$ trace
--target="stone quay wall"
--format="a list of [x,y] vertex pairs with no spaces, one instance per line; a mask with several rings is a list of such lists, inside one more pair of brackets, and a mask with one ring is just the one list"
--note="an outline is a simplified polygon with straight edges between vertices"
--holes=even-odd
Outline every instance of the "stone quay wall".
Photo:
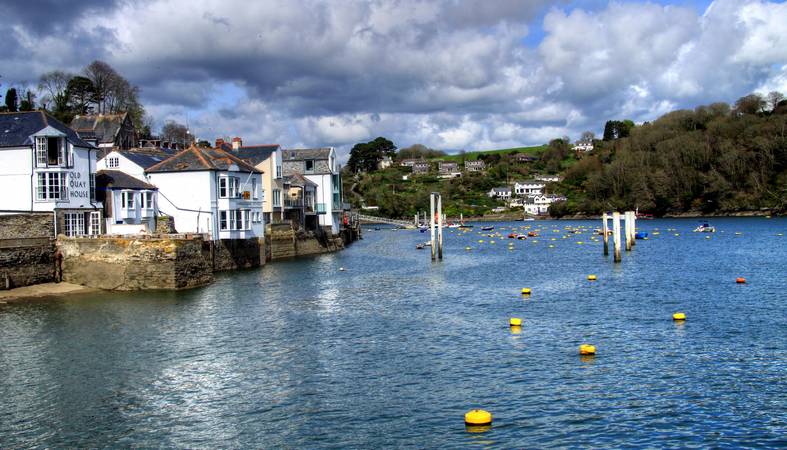
[[221,271],[234,270],[258,267],[265,264],[265,239],[250,238],[252,239],[224,239],[210,242],[211,252],[211,264],[214,271]]
[[43,214],[17,214],[0,216],[0,289],[7,289],[55,281],[55,246],[53,237],[54,231],[53,216],[50,212]]
[[151,238],[69,238],[61,236],[58,240],[58,247],[63,256],[63,281],[91,287],[112,290],[183,289],[207,285],[213,281],[213,270],[209,260],[210,252],[205,250],[205,242],[200,236],[181,238],[173,237]]
[[303,256],[313,255],[331,252],[340,250],[344,248],[344,240],[341,235],[333,236],[327,235],[322,241],[316,237],[311,235],[298,235],[289,224],[274,224],[269,227],[266,233],[267,260],[272,261],[287,259]]

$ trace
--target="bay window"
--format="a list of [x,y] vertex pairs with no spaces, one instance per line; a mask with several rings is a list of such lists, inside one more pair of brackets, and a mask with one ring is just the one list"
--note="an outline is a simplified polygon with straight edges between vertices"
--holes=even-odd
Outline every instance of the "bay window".
[[219,211],[219,227],[220,231],[226,231],[247,230],[251,229],[251,210],[242,210],[238,209],[236,210],[225,210]]
[[153,192],[149,191],[142,191],[140,197],[140,207],[143,209],[150,209],[154,207],[153,204]]
[[127,209],[134,209],[134,191],[121,191],[121,207]]

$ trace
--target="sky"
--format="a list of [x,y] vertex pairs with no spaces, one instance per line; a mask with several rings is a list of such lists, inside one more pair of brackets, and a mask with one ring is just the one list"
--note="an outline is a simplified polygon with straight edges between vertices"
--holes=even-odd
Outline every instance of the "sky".
[[384,136],[401,148],[418,143],[451,152],[538,145],[563,135],[575,140],[586,130],[600,135],[607,119],[630,119],[638,123],[654,119],[667,112],[721,101],[730,103],[752,92],[787,91],[787,3],[761,0],[672,1],[420,0],[0,0],[0,88],[35,86],[40,74],[57,69],[78,73],[93,60],[105,60],[137,87],[156,130],[169,119],[188,124],[194,136],[211,141],[218,137],[241,137],[245,145],[277,143],[287,148],[334,146],[345,156],[353,144]]

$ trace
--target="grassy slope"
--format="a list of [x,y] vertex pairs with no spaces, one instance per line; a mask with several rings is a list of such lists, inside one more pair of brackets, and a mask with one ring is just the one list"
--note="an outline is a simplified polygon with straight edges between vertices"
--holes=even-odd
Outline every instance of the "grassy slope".
[[[477,160],[480,155],[485,154],[498,154],[514,152],[525,153],[537,155],[544,151],[548,147],[545,145],[539,145],[541,146],[522,147],[510,148],[506,149],[488,150],[475,151],[471,152],[466,152],[464,156],[466,160]],[[449,155],[439,158],[434,158],[436,159],[452,161],[461,161],[462,155],[458,154]]]

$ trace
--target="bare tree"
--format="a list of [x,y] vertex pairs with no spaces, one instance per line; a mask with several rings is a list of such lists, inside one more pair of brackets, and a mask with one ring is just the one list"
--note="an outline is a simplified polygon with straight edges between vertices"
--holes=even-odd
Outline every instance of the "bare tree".
[[60,70],[55,70],[41,75],[38,85],[38,89],[42,96],[42,105],[46,108],[55,111],[65,111],[68,106],[68,93],[67,89],[69,81],[73,75]]
[[117,83],[117,79],[121,77],[110,65],[102,61],[96,60],[89,64],[84,70],[85,76],[93,83],[94,95],[94,101],[96,104],[96,112],[102,114],[107,112],[106,108],[107,96],[113,85]]
[[162,128],[161,133],[162,140],[165,140],[183,145],[184,147],[189,145],[193,142],[194,138],[190,133],[188,129],[185,125],[174,121],[167,121]]
[[591,142],[595,139],[595,135],[593,132],[589,131],[584,131],[581,135],[580,142]]
[[766,97],[769,104],[770,104],[771,112],[775,110],[779,103],[785,99],[785,96],[781,92],[775,91],[770,91]]

